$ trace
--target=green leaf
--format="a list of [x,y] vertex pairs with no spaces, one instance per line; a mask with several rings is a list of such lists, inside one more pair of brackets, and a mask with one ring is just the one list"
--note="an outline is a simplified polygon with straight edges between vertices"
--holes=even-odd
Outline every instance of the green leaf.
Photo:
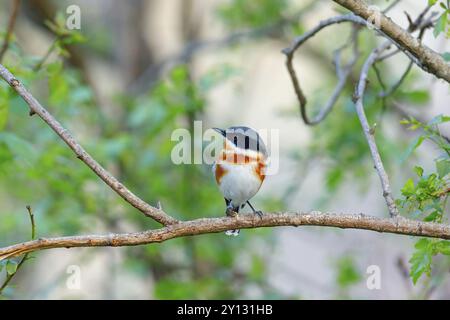
[[443,159],[436,162],[436,169],[438,174],[440,178],[443,178],[450,173],[450,159]]
[[412,123],[411,122],[411,120],[407,119],[403,119],[398,123],[405,125]]
[[442,32],[444,32],[447,24],[447,12],[445,11],[446,12],[442,13],[437,22],[433,31],[433,35],[436,37]]
[[423,168],[418,166],[415,166],[414,170],[419,177],[422,177],[423,176],[423,172],[424,172]]
[[410,178],[410,180],[409,178],[402,189],[401,188],[402,195],[407,196],[405,197],[410,196],[414,194],[415,190],[414,182],[412,178]]
[[8,260],[7,264],[6,265],[6,270],[8,275],[13,275],[17,270],[17,266],[18,266],[17,262],[16,262],[12,260]]
[[439,216],[440,218],[440,214],[439,211],[434,211],[422,220],[424,220],[424,221],[428,222],[435,221]]
[[413,90],[411,91],[402,91],[399,93],[399,97],[403,100],[408,102],[411,103],[419,105],[427,103],[430,99],[430,95],[429,91],[425,90]]
[[428,4],[429,6],[433,6],[437,1],[438,0],[428,0]]
[[418,280],[424,273],[428,275],[431,273],[432,249],[430,244],[431,240],[423,238],[419,240],[415,245],[416,250],[409,261],[411,265],[410,271],[410,275],[412,279],[414,284],[416,284]]
[[446,241],[442,240],[443,241],[436,242],[434,246],[436,253],[440,253],[446,255],[450,255],[450,241]]

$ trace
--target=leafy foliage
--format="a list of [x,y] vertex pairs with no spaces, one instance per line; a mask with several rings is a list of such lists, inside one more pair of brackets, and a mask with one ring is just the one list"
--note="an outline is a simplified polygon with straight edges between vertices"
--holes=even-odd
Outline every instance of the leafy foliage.
[[431,6],[438,4],[443,11],[440,15],[434,28],[433,33],[435,37],[439,36],[439,34],[444,33],[447,38],[450,38],[450,31],[448,28],[449,19],[450,15],[450,1],[448,0],[443,1],[433,0],[429,0],[428,3]]
[[[227,65],[214,67],[196,80],[191,76],[188,65],[176,66],[148,92],[135,96],[116,94],[115,101],[121,112],[107,118],[97,106],[93,92],[83,83],[79,72],[63,64],[64,52],[57,51],[61,58],[54,62],[44,63],[38,72],[33,72],[34,64],[19,64],[24,57],[9,57],[6,65],[27,84],[39,92],[41,99],[64,125],[70,127],[82,144],[106,167],[116,166],[115,174],[129,187],[151,203],[161,202],[166,210],[175,216],[184,219],[198,218],[200,213],[213,212],[224,212],[224,202],[218,191],[208,166],[189,165],[176,166],[169,160],[174,143],[170,138],[173,130],[185,125],[192,133],[192,119],[201,118],[207,104],[206,93],[235,74],[235,70]],[[137,229],[148,228],[149,220],[138,214],[102,184],[92,172],[80,164],[67,147],[40,121],[30,121],[26,107],[8,87],[0,83],[0,105],[8,106],[6,117],[1,111],[3,129],[0,133],[0,190],[6,190],[11,203],[30,203],[35,210],[41,234],[76,234],[83,230],[92,230],[100,223],[111,227],[118,218],[129,221]],[[234,284],[241,277],[248,278],[249,283],[264,283],[264,267],[259,253],[249,255],[252,261],[247,268],[236,271],[237,250],[253,245],[244,234],[233,242],[228,237],[207,236],[197,239],[190,238],[167,243],[160,247],[131,249],[127,264],[149,269],[157,282],[153,294],[159,298],[229,298],[238,296],[243,290]],[[24,209],[15,207],[4,213],[0,227],[1,242],[14,242],[24,231],[15,213]],[[10,274],[17,263],[9,259],[4,268]],[[268,235],[268,230],[252,233],[254,241],[261,235]],[[192,280],[178,281],[186,278],[187,273]],[[12,234],[9,230],[22,230]]]
[[[107,106],[101,105],[93,91],[83,81],[83,73],[64,63],[69,54],[68,45],[84,45],[104,54],[107,50],[99,48],[99,38],[91,39],[78,31],[65,29],[65,17],[61,13],[46,24],[56,37],[45,56],[39,59],[23,53],[21,47],[13,42],[4,60],[7,67],[20,78],[77,138],[95,158],[141,197],[151,203],[161,202],[165,210],[182,219],[197,218],[207,213],[219,213],[224,211],[223,199],[217,189],[208,166],[188,165],[176,166],[169,161],[174,142],[169,139],[174,128],[185,127],[192,133],[193,119],[207,119],[204,114],[209,107],[208,94],[240,70],[225,64],[214,67],[203,74],[192,76],[190,64],[177,66],[162,76],[148,92],[138,94],[116,93]],[[47,235],[61,235],[95,231],[98,227],[121,231],[124,227],[138,230],[153,227],[152,222],[138,214],[100,182],[95,175],[79,163],[68,148],[41,122],[27,116],[27,106],[5,83],[0,82],[0,201],[4,202],[0,227],[0,243],[10,243],[21,240],[28,227],[22,220],[23,204],[32,204],[41,233]],[[245,296],[245,286],[258,286],[260,298],[284,297],[268,284],[266,258],[271,255],[273,239],[270,230],[256,230],[250,233],[244,232],[237,240],[210,234],[196,238],[177,239],[160,245],[127,249],[127,258],[123,266],[144,277],[150,275],[155,283],[152,295],[157,298],[216,298],[233,298]],[[308,148],[300,148],[300,152],[325,160],[325,180],[329,191],[336,191],[344,181],[366,184],[372,162],[351,99],[354,85],[349,85],[331,114],[321,126],[311,129],[314,138]],[[405,213],[427,221],[444,222],[449,176],[448,142],[439,133],[439,126],[449,119],[441,115],[426,125],[412,118],[403,123],[423,133],[408,147],[407,156],[426,141],[432,141],[443,153],[436,161],[435,172],[425,173],[425,169],[417,165],[414,178],[408,179],[401,191],[403,198],[397,201]],[[254,1],[232,0],[218,9],[218,13],[229,30],[242,29],[261,29],[286,20],[292,10],[291,1],[269,0]],[[389,137],[384,130],[384,114],[392,111],[384,106],[378,93],[382,90],[372,73],[365,101],[366,112],[376,131],[376,138],[386,165],[392,166],[403,144],[402,139]],[[433,257],[439,254],[449,255],[449,241],[422,239],[416,243],[411,261],[411,276],[415,284],[422,274],[431,274]],[[336,285],[345,292],[362,279],[353,257],[343,256],[336,264]],[[426,104],[430,98],[427,89],[412,89],[415,78],[409,76],[404,86],[388,98],[418,106]],[[435,29],[435,36],[448,32],[448,2],[430,1],[430,6],[439,3],[443,10]],[[326,78],[311,104],[314,111],[327,97],[331,84]],[[264,199],[262,209],[275,210],[288,206],[283,199]],[[16,273],[18,262],[13,259],[0,262],[0,272],[9,275]],[[364,55],[375,45],[375,38],[368,31],[360,39]],[[290,28],[283,27],[279,34],[298,35],[304,31],[300,23],[292,21]],[[382,71],[394,80],[389,65],[382,65]],[[58,60],[46,61],[51,52],[58,54]],[[264,240],[264,254],[255,250]],[[294,158],[300,165],[304,158]],[[327,52],[319,46],[317,52]],[[325,58],[316,53],[317,60]],[[7,293],[14,297],[14,289]],[[336,40],[342,40],[337,32]],[[442,55],[448,60],[448,52]],[[324,196],[329,198],[334,192]]]
[[417,241],[415,245],[415,251],[412,256],[410,260],[411,266],[410,274],[414,284],[416,284],[419,278],[424,274],[430,276],[431,274],[432,257],[438,254],[450,255],[450,241],[439,240],[433,239],[424,238]]
[[[425,141],[430,141],[443,151],[442,155],[435,160],[435,171],[425,176],[423,167],[417,166],[414,169],[417,176],[417,183],[411,178],[407,180],[401,191],[403,198],[397,200],[397,204],[403,209],[405,214],[409,214],[424,221],[438,222],[440,223],[444,222],[447,202],[450,191],[450,144],[440,133],[439,125],[450,121],[450,116],[439,115],[426,124],[423,123],[413,118],[402,120],[401,123],[408,125],[410,130],[421,130],[422,133],[413,141],[408,149],[408,156]],[[414,285],[423,274],[430,275],[432,266],[432,257],[440,253],[445,255],[449,255],[450,242],[446,241],[431,239],[419,239],[415,245],[415,251],[410,259],[411,267],[410,274]]]

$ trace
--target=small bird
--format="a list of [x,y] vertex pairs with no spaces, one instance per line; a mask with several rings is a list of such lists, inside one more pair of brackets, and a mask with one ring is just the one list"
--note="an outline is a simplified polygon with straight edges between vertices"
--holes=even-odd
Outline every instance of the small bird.
[[[224,137],[225,137],[223,147],[218,156],[213,166],[213,170],[216,181],[224,198],[227,207],[226,212],[227,216],[236,216],[247,203],[256,215],[262,217],[262,212],[255,210],[249,201],[259,190],[265,178],[265,171],[268,161],[268,157],[265,145],[259,135],[254,129],[243,126],[234,126],[225,130],[217,128],[212,128]],[[236,236],[239,234],[239,230],[228,230],[225,234]]]

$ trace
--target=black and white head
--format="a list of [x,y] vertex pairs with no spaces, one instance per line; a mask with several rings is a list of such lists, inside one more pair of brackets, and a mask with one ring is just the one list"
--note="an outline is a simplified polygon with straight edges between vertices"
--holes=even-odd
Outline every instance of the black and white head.
[[254,129],[244,126],[233,126],[226,129],[212,128],[226,138],[232,145],[238,148],[238,150],[251,151],[261,153],[265,157],[267,157],[267,152],[266,147],[263,141],[259,135]]

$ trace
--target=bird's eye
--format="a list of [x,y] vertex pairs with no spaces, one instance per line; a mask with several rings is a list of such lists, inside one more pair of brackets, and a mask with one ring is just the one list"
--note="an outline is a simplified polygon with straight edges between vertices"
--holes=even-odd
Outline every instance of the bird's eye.
[[248,136],[246,136],[245,139],[245,149],[249,149],[250,147],[250,141],[248,140],[250,140]]
[[233,138],[233,142],[237,147],[238,140],[236,136]]

